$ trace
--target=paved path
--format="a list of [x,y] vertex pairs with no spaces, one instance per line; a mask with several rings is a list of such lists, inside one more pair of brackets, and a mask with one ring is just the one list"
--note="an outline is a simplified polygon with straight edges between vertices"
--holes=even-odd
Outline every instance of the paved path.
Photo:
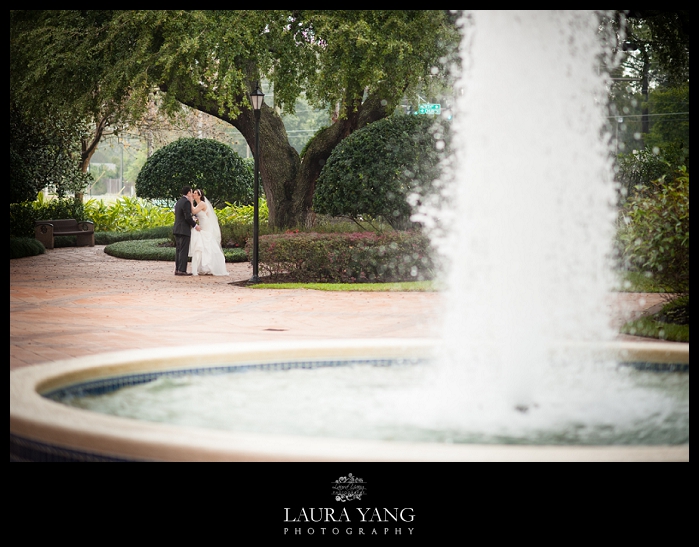
[[[230,277],[182,277],[173,275],[174,264],[169,262],[124,260],[105,255],[103,246],[48,250],[44,255],[10,260],[10,369],[68,358],[120,350],[186,345],[292,339],[387,338],[435,337],[441,295],[437,293],[385,293],[250,289],[230,283],[251,278],[250,264],[227,264]],[[616,311],[622,306],[637,315],[660,303],[659,295],[637,294],[610,295],[610,304]],[[614,319],[618,324],[623,318],[617,314]]]

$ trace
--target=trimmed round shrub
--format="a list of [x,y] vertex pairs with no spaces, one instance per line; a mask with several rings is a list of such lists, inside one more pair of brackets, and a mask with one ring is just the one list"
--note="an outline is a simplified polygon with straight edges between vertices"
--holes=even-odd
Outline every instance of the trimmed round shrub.
[[12,259],[38,255],[46,252],[44,245],[39,241],[33,238],[25,237],[10,237],[10,259]]
[[146,161],[137,178],[135,186],[137,196],[149,199],[162,200],[171,205],[180,197],[181,188],[186,185],[203,190],[206,196],[216,208],[224,207],[227,202],[247,205],[253,202],[253,173],[248,164],[229,146],[212,139],[182,138],[158,150]]
[[683,167],[676,174],[674,178],[667,182],[665,178],[656,181],[628,201],[622,213],[622,223],[619,235],[623,257],[629,269],[651,273],[656,284],[665,288],[667,292],[689,294],[689,172]]
[[318,178],[312,206],[316,213],[359,219],[365,217],[374,218],[381,217],[395,228],[404,228],[410,225],[411,206],[407,200],[412,193],[421,196],[429,193],[433,182],[439,175],[439,163],[446,149],[448,127],[444,121],[425,116],[397,115],[374,122],[355,132],[340,142],[330,155]]

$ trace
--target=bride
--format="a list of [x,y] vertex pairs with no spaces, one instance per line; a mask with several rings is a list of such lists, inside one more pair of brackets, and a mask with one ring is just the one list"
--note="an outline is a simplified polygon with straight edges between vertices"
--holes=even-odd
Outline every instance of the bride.
[[192,214],[196,216],[201,230],[192,229],[189,251],[189,255],[192,259],[192,275],[206,275],[225,276],[229,275],[226,269],[225,260],[221,245],[221,233],[218,219],[212,205],[206,198],[202,190],[196,189],[194,193],[194,199],[197,203],[192,202]]

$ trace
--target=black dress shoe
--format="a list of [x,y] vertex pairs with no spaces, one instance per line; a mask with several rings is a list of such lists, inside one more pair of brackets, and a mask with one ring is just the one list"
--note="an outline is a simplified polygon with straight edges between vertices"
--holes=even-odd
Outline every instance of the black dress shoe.
[[182,276],[192,276],[192,274],[190,273],[177,271],[175,274],[175,275]]

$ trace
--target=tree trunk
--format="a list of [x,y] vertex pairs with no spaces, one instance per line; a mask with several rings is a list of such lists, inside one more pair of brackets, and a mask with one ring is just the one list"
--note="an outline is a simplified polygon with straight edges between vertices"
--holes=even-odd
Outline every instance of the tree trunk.
[[83,173],[87,173],[91,158],[96,151],[99,143],[109,122],[109,117],[103,117],[97,124],[94,132],[90,140],[84,139],[82,140],[81,165],[81,169]]
[[317,134],[309,145],[302,159],[296,183],[295,202],[295,209],[299,211],[298,223],[304,223],[309,213],[312,209],[312,202],[317,180],[324,165],[337,145],[354,131],[370,123],[386,116],[386,111],[379,98],[369,98],[346,118],[340,119],[329,127]]
[[[109,122],[109,117],[103,117],[97,124],[94,132],[90,140],[84,139],[82,141],[82,147],[80,161],[80,168],[83,173],[87,173],[89,168],[90,161],[97,149],[99,143]],[[75,200],[80,203],[82,203],[84,195],[83,191],[75,192]]]
[[[294,208],[294,202],[293,198],[300,161],[297,151],[290,145],[285,128],[280,116],[269,106],[263,105],[261,110],[259,135],[260,151],[259,165],[260,171],[260,178],[265,194],[269,211],[269,222],[271,226],[281,228],[294,226],[299,213]],[[254,154],[255,148],[255,124],[253,110],[247,109],[235,118],[220,117],[230,123],[242,134]]]

